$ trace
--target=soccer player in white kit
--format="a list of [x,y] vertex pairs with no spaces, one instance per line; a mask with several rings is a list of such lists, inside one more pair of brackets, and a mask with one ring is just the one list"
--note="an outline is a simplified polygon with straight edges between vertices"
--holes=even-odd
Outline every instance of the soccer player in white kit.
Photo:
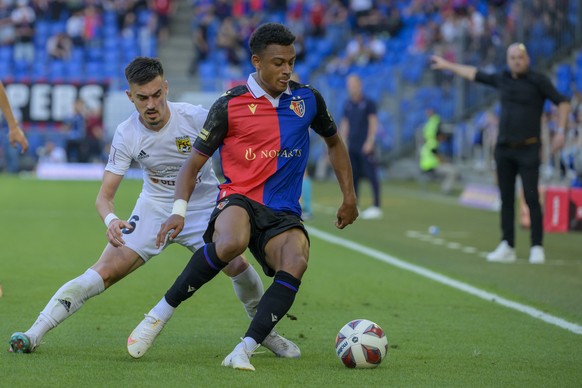
[[[83,274],[63,285],[54,295],[28,331],[14,333],[9,340],[12,352],[29,353],[39,346],[44,335],[74,313],[90,298],[97,295],[141,266],[171,243],[177,243],[193,251],[204,245],[203,236],[218,195],[218,180],[211,166],[205,167],[197,177],[197,187],[185,209],[185,227],[180,235],[160,248],[156,248],[156,236],[161,224],[173,210],[175,180],[180,167],[190,154],[193,142],[198,136],[206,119],[208,111],[200,106],[167,101],[168,83],[164,78],[162,63],[156,58],[137,57],[126,67],[125,73],[130,89],[126,92],[137,111],[117,127],[96,203],[97,210],[107,226],[108,243],[97,262]],[[263,287],[259,274],[240,256],[222,271],[232,279],[235,292],[250,318],[255,315],[257,305],[263,293]],[[129,221],[120,220],[114,213],[114,196],[133,159],[138,162],[143,171],[143,187]],[[132,333],[128,340],[128,351],[132,357],[139,358],[145,353],[174,311],[158,311],[154,309],[147,314],[138,333]],[[297,357],[299,350],[295,344],[272,331],[263,345],[280,357]]]

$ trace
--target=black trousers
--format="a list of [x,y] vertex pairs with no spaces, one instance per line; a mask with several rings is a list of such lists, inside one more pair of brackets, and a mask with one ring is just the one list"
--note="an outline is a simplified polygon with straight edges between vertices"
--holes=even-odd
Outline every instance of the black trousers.
[[373,195],[373,205],[377,207],[381,207],[380,185],[377,167],[375,160],[374,155],[367,155],[360,151],[349,150],[349,155],[352,166],[353,179],[356,195],[358,195],[359,189],[359,185],[361,178],[367,178],[371,184]]
[[511,247],[515,246],[515,188],[517,174],[521,177],[526,203],[529,209],[531,228],[531,246],[542,245],[543,235],[543,221],[538,189],[540,162],[540,142],[534,144],[513,146],[498,144],[495,149],[496,170],[501,200],[501,218],[502,240],[506,240]]

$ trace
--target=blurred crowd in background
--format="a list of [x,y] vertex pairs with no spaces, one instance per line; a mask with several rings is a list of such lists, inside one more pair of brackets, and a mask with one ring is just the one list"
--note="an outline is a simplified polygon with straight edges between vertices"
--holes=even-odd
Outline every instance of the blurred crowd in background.
[[[248,73],[253,71],[249,60],[248,39],[258,24],[270,21],[285,23],[296,35],[297,60],[295,70],[300,82],[314,84],[326,98],[331,113],[338,121],[347,96],[345,81],[347,74],[358,74],[362,80],[365,93],[377,103],[379,123],[377,143],[379,159],[385,169],[398,158],[415,156],[416,138],[431,115],[438,115],[448,135],[440,144],[441,153],[453,163],[468,165],[478,171],[492,171],[492,146],[495,141],[498,111],[494,91],[481,86],[470,85],[447,74],[429,70],[430,55],[437,54],[453,61],[474,65],[484,70],[496,70],[505,66],[505,50],[511,42],[520,41],[526,44],[534,69],[547,73],[560,91],[573,99],[569,138],[563,150],[554,154],[545,149],[543,174],[550,179],[568,179],[573,185],[582,184],[581,148],[582,110],[582,3],[571,0],[216,0],[0,0],[0,79],[8,86],[12,83],[103,83],[112,91],[125,90],[123,71],[126,64],[137,55],[157,56],[162,46],[172,39],[177,9],[185,4],[192,16],[189,22],[191,59],[185,76],[192,80],[193,89],[208,92],[220,92],[227,85],[245,80]],[[110,129],[103,128],[102,111],[76,100],[68,119],[45,126],[23,123],[23,129],[34,138],[28,155],[20,157],[8,149],[4,133],[0,139],[0,170],[14,173],[45,160],[64,162],[105,162],[107,155]],[[544,137],[550,138],[555,128],[555,109],[548,103],[543,118]],[[314,143],[311,165],[324,164],[320,146]],[[325,179],[325,168],[321,168],[318,178]]]

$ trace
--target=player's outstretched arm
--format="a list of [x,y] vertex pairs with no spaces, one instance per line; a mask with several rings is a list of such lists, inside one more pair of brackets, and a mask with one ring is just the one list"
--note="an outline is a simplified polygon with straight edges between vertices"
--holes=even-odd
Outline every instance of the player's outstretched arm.
[[358,216],[357,204],[357,200],[353,183],[352,169],[347,149],[341,137],[337,134],[324,138],[327,145],[330,163],[332,165],[343,195],[343,200],[337,213],[337,219],[335,224],[337,228],[342,229],[355,221]]
[[29,143],[14,116],[3,85],[0,81],[0,108],[7,122],[9,129],[9,141],[12,147],[16,147],[18,143],[21,147],[21,153],[25,153],[28,149]]
[[452,72],[462,77],[471,81],[474,81],[477,73],[477,68],[473,66],[459,64],[451,62],[439,56],[433,55],[431,58],[431,68],[437,70],[447,70]]
[[200,171],[209,158],[193,149],[187,161],[182,166],[177,177],[174,196],[175,201],[172,213],[168,218],[161,226],[157,236],[156,243],[158,248],[166,243],[166,239],[173,240],[182,231],[184,224],[184,219],[186,214],[187,204],[195,188],[198,175]]
[[553,153],[563,148],[565,142],[568,122],[568,117],[571,107],[569,102],[561,102],[558,106],[558,116],[557,120],[558,124],[558,130],[554,135],[552,139],[551,149]]
[[122,230],[125,228],[132,229],[133,227],[127,221],[121,220],[114,214],[114,200],[115,194],[124,176],[115,174],[109,171],[105,171],[103,177],[102,182],[96,201],[96,206],[97,210],[107,227],[107,231],[106,235],[109,243],[115,247],[122,247],[125,243],[123,237]]

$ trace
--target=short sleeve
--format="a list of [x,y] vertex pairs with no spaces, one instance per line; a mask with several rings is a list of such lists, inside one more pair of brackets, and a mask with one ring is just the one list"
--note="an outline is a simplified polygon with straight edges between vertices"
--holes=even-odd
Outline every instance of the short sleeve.
[[336,124],[328,110],[325,102],[323,98],[319,92],[314,88],[310,86],[310,90],[314,93],[316,104],[317,110],[316,114],[311,124],[311,127],[315,132],[324,137],[329,137],[335,135],[337,132],[337,128]]
[[538,82],[539,88],[544,98],[546,98],[550,100],[557,105],[563,102],[567,102],[570,100],[560,93],[556,89],[547,76],[540,74]]
[[229,96],[225,95],[219,98],[212,106],[204,123],[201,132],[195,142],[194,147],[198,152],[209,157],[215,152],[222,143],[228,132],[228,106]]
[[123,134],[118,130],[117,130],[114,135],[111,146],[107,166],[106,164],[105,170],[113,173],[119,175],[124,175],[129,168],[132,161],[132,157],[126,145],[127,143],[124,138]]
[[486,73],[480,70],[476,73],[475,77],[475,81],[479,83],[485,84],[496,88],[500,85],[501,74],[497,73]]

